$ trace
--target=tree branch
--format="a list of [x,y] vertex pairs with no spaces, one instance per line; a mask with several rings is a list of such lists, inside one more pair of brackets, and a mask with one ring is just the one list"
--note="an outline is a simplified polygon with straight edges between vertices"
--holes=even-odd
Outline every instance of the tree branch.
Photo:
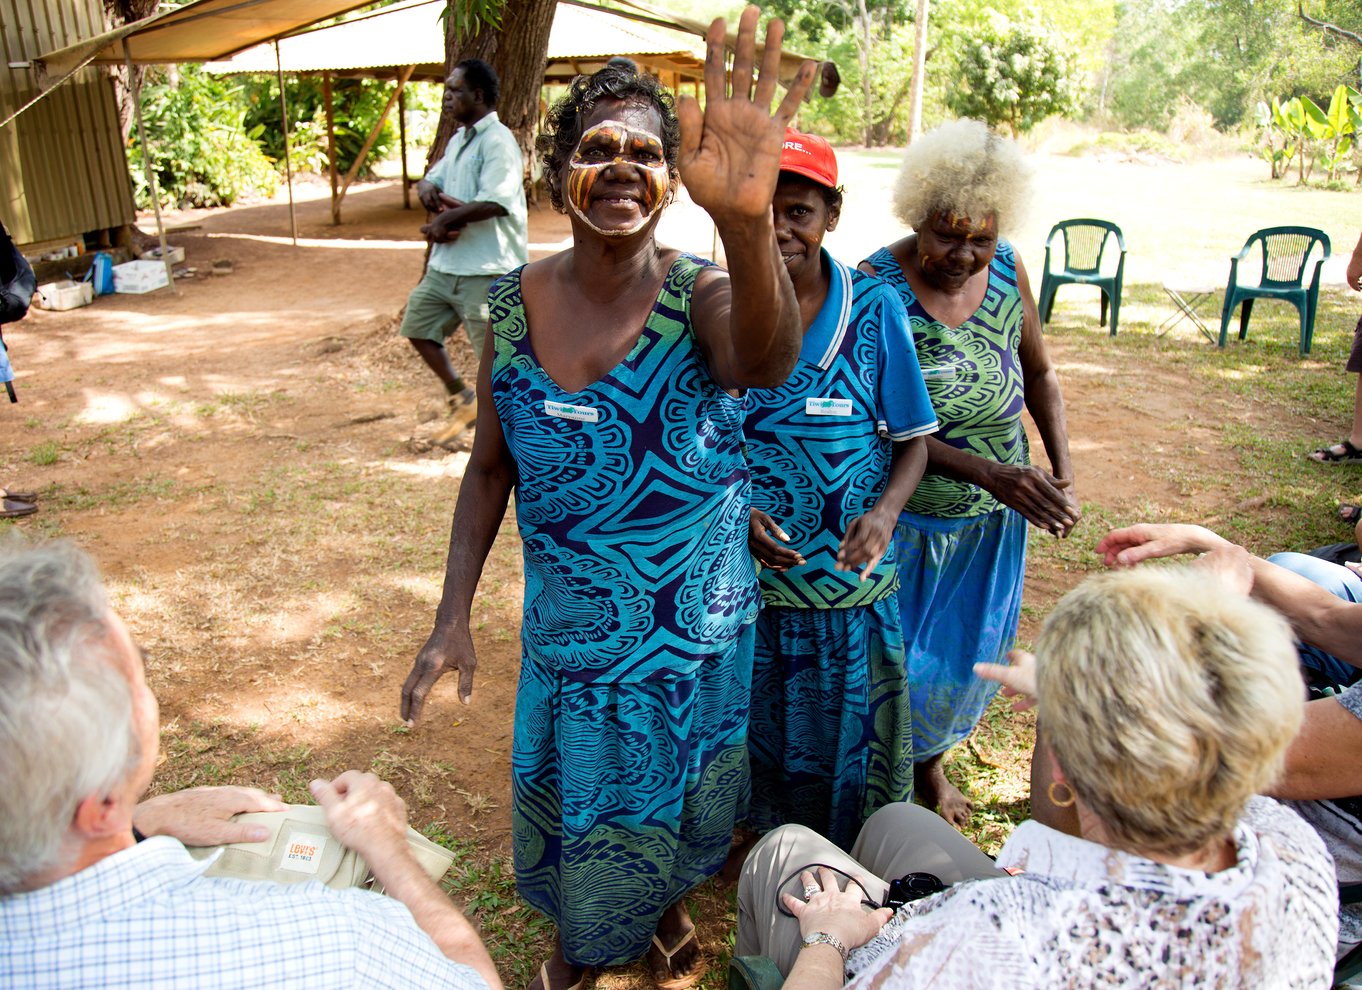
[[1362,46],[1362,35],[1346,30],[1335,25],[1312,17],[1305,12],[1303,0],[1298,1],[1298,14],[1303,20],[1327,34],[1331,34],[1351,41],[1358,46]]

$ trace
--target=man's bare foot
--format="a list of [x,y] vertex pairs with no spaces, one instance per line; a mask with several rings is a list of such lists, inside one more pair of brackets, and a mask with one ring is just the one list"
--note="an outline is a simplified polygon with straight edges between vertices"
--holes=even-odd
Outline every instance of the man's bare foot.
[[972,802],[946,777],[942,763],[945,754],[941,753],[915,765],[914,772],[914,784],[916,796],[924,805],[937,811],[939,815],[955,828],[960,829],[968,824],[973,810]]
[[654,983],[660,990],[685,990],[697,983],[704,969],[694,925],[682,900],[663,912],[646,958]]
[[717,876],[721,884],[730,885],[737,882],[748,855],[761,836],[740,826],[735,832],[736,840],[732,845],[724,865]]
[[538,974],[532,981],[527,990],[581,990],[585,983],[588,975],[587,969],[573,965],[566,960],[560,946],[549,959],[542,965]]

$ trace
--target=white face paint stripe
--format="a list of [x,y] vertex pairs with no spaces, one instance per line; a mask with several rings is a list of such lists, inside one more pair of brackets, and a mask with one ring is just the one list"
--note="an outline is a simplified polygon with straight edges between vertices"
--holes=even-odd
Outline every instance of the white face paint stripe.
[[[651,166],[627,160],[625,153],[630,137],[636,135],[651,139],[661,148],[662,142],[661,136],[651,131],[633,128],[623,121],[611,118],[597,123],[582,134],[568,164],[569,173],[567,202],[571,212],[594,231],[606,237],[619,237],[628,236],[643,228],[661,208],[666,196],[666,189],[669,184],[669,176],[666,164]],[[587,217],[580,200],[587,197],[573,194],[573,189],[585,184],[587,190],[594,188],[597,176],[607,168],[624,161],[651,178],[650,186],[657,185],[661,191],[634,222],[627,227],[605,230],[595,224]],[[609,128],[618,129],[619,141],[604,148],[615,151],[615,158],[610,161],[588,163],[580,161],[583,142]],[[573,182],[574,173],[579,176],[586,174],[593,176],[588,183],[583,179]]]

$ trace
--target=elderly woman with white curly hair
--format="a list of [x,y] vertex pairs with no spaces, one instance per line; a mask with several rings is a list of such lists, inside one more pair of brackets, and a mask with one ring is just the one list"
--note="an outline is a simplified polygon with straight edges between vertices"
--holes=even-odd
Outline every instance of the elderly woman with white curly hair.
[[[801,826],[785,826],[754,847],[740,882],[737,955],[769,955],[788,978],[784,990],[836,990],[848,975],[856,989],[1107,987],[1309,988],[1330,986],[1336,933],[1334,877],[1322,842],[1301,817],[1259,794],[1274,782],[1302,718],[1303,697],[1291,631],[1275,611],[1238,595],[1207,568],[1195,566],[1096,575],[1061,600],[1037,639],[1035,657],[1015,650],[1012,666],[980,664],[979,674],[1002,682],[1021,708],[1036,702],[1046,735],[1037,744],[1037,761],[1050,767],[1050,800],[1077,811],[1077,836],[1029,820],[1017,827],[994,863],[936,815],[910,803],[885,806],[867,821],[850,856]],[[904,899],[936,880],[937,892],[890,910],[878,905]]]
[[[921,800],[959,828],[969,820],[970,803],[946,777],[941,764],[947,750],[972,730],[997,687],[973,676],[973,663],[1000,661],[1013,644],[1021,606],[1027,521],[1057,536],[1066,536],[1079,519],[1062,397],[1023,263],[1001,234],[1015,224],[1029,192],[1029,172],[1017,146],[976,121],[958,119],[923,135],[906,151],[894,195],[895,214],[915,232],[875,253],[860,265],[897,289],[909,314],[918,359],[940,427],[927,441],[928,463],[925,476],[903,510],[895,533],[900,575],[899,605],[907,654],[914,738],[915,790]],[[1024,405],[1036,424],[1050,463],[1050,472],[1030,464],[1027,435],[1020,417]]]

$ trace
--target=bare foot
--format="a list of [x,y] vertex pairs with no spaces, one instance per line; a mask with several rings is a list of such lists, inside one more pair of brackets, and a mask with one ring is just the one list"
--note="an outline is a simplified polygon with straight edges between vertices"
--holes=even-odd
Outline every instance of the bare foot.
[[732,845],[724,865],[718,875],[719,882],[724,885],[730,885],[737,882],[739,878],[747,857],[753,847],[761,837],[758,833],[752,832],[740,826],[735,832],[736,840]]
[[653,942],[647,953],[646,958],[654,983],[661,990],[685,990],[695,984],[703,973],[703,962],[694,926],[683,901],[679,901],[664,912],[659,922]]
[[972,802],[946,777],[942,764],[945,753],[942,753],[914,765],[914,785],[916,795],[923,804],[937,811],[939,815],[955,828],[960,829],[968,824],[973,810]]
[[549,960],[542,965],[539,972],[531,982],[527,990],[574,990],[583,985],[587,974],[585,968],[574,966],[566,960],[559,945]]

